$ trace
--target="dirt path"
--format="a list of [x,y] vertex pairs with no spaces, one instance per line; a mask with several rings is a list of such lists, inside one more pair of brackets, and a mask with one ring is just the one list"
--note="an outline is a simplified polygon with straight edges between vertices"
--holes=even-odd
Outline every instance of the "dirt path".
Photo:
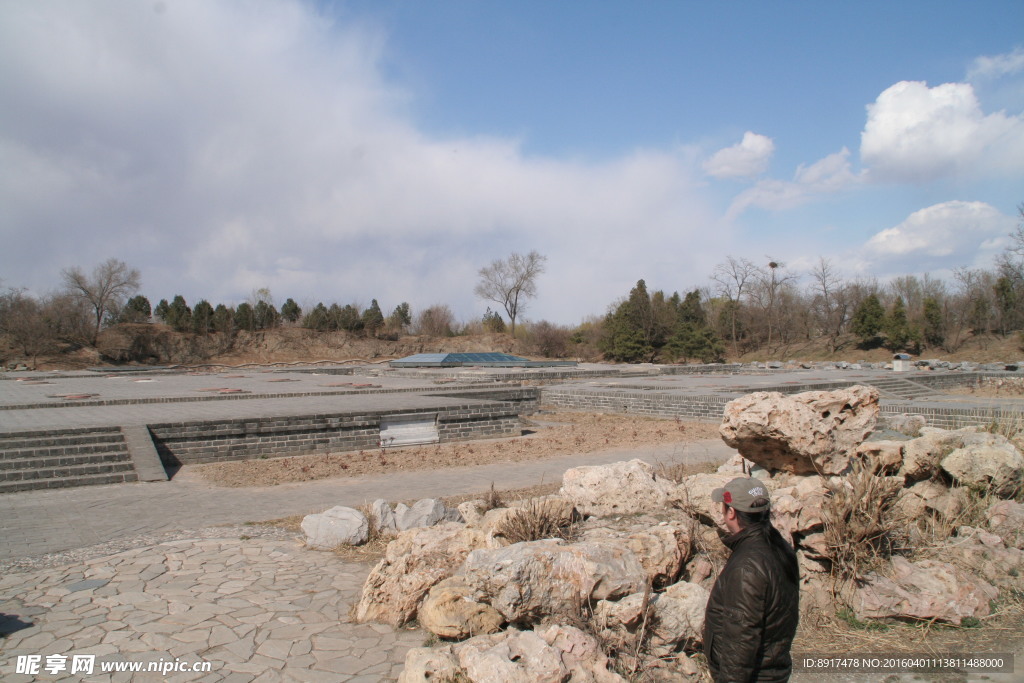
[[227,487],[269,486],[337,477],[370,475],[415,470],[470,466],[496,463],[535,461],[563,455],[589,453],[616,448],[635,448],[658,445],[686,444],[718,437],[718,425],[616,415],[562,412],[544,414],[533,420],[524,420],[524,435],[518,438],[450,443],[435,445],[240,461],[207,465],[198,468],[197,474],[210,484]]

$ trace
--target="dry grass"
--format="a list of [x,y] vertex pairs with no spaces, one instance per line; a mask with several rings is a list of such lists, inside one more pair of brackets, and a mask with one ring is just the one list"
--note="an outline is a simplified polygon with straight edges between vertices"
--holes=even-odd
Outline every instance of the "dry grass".
[[504,462],[525,462],[566,455],[577,455],[618,448],[636,448],[654,445],[685,444],[718,437],[717,425],[618,415],[564,412],[544,415],[544,420],[555,424],[531,426],[535,433],[508,439],[448,443],[437,445],[237,461],[198,466],[195,471],[210,484],[227,487],[270,486],[287,483],[415,470],[446,468]]
[[568,540],[572,540],[578,536],[577,519],[565,516],[559,506],[543,499],[532,498],[519,507],[511,509],[503,521],[496,526],[495,534],[503,537],[511,543],[527,542],[536,540],[558,538]]
[[868,573],[879,568],[903,545],[906,521],[898,515],[895,508],[900,492],[899,484],[888,479],[875,476],[867,467],[857,466],[854,471],[840,483],[827,485],[830,492],[821,508],[825,536],[834,579],[838,581],[858,581]]

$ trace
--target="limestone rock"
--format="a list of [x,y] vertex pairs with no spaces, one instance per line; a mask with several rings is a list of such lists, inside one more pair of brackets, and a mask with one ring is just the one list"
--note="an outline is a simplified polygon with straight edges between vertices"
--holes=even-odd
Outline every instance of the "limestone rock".
[[471,588],[510,622],[524,623],[559,615],[578,616],[582,607],[592,600],[613,599],[636,592],[644,586],[646,573],[638,558],[628,549],[599,543],[585,542],[570,545],[551,539],[515,544],[504,548],[475,550],[466,559],[458,574]]
[[882,618],[889,617],[944,621],[959,625],[964,617],[980,618],[990,613],[989,601],[997,597],[998,591],[983,579],[971,575],[950,564],[926,559],[912,564],[904,558],[897,557],[892,560],[894,576],[890,578],[874,574],[868,575],[865,585],[855,590],[853,607],[858,618]]
[[738,450],[742,456],[769,470],[779,470],[800,474],[841,474],[849,468],[851,452],[873,431],[879,413],[877,389],[857,385],[849,388],[825,392],[819,391],[805,392],[789,396],[776,392],[756,392],[731,401],[726,407],[720,433],[726,444]]
[[434,499],[422,499],[410,507],[400,503],[396,506],[394,513],[397,529],[403,531],[419,527],[429,527],[445,520],[447,509],[441,501]]
[[823,530],[822,508],[829,493],[823,478],[815,476],[805,477],[791,477],[789,486],[777,489],[772,495],[772,521],[786,539],[792,542],[793,537],[800,534],[806,534]]
[[626,534],[618,533],[606,528],[588,529],[583,535],[583,540],[623,547],[633,552],[639,560],[645,571],[648,579],[656,588],[673,583],[678,577],[692,550],[693,525],[685,525],[678,523],[668,523],[661,525],[642,529]]
[[306,535],[306,545],[312,548],[322,550],[330,550],[342,545],[360,545],[368,541],[369,527],[368,520],[362,512],[348,507],[336,506],[320,514],[311,514],[304,517],[300,526]]
[[1019,492],[1024,484],[1024,457],[1016,447],[1006,438],[997,434],[971,434],[964,437],[964,445],[945,456],[941,461],[941,468],[964,485],[984,487],[1003,498],[1008,498]]
[[419,624],[429,631],[444,638],[459,639],[497,632],[504,623],[504,619],[499,612],[487,604],[477,601],[475,592],[461,577],[451,577],[432,587],[418,610],[417,617]]
[[654,600],[656,619],[653,627],[651,643],[656,654],[667,654],[684,642],[696,644],[702,642],[706,606],[710,594],[708,590],[696,583],[680,582],[670,586]]
[[899,471],[900,475],[905,477],[909,481],[925,480],[932,477],[938,471],[940,463],[945,456],[963,445],[963,441],[966,430],[957,430],[953,431],[934,428],[923,428],[921,436],[903,443],[903,463]]
[[1024,578],[1020,569],[1024,566],[1024,551],[1015,547],[1008,547],[1000,536],[975,527],[963,526],[957,528],[954,541],[943,548],[943,557],[992,583],[999,588],[1018,591],[1024,588]]
[[903,465],[904,442],[892,440],[879,440],[877,441],[867,441],[859,445],[855,451],[855,455],[865,462],[871,472],[882,474],[895,474]]
[[483,519],[486,505],[485,501],[481,499],[475,499],[461,503],[457,507],[466,524],[470,526],[479,527]]
[[371,504],[370,511],[370,522],[375,532],[382,534],[389,535],[397,532],[397,526],[394,514],[388,502],[382,499],[378,499]]
[[986,515],[990,529],[1001,537],[1008,546],[1024,549],[1024,505],[1015,501],[1004,500],[992,504],[988,509]]
[[628,514],[663,509],[672,503],[676,487],[671,481],[657,477],[651,465],[638,459],[598,466],[583,466],[570,469],[564,473],[560,495],[570,501],[582,514],[602,516]]
[[418,648],[407,652],[405,668],[399,678],[399,683],[419,683],[428,681],[463,680],[475,683],[564,683],[624,683],[625,679],[608,670],[608,660],[593,637],[573,627],[554,624],[532,631],[509,630],[505,632],[478,636],[458,644],[434,649]]
[[384,557],[372,570],[365,583],[356,611],[356,621],[381,621],[397,627],[414,618],[420,603],[432,586],[454,574],[473,549],[484,547],[486,539],[482,532],[457,523],[443,523],[432,527],[416,528],[401,533],[387,546]]
[[948,488],[935,480],[923,480],[915,483],[901,492],[897,505],[897,510],[907,520],[917,519],[927,514],[933,514],[943,519],[953,519],[962,511],[967,503],[967,493],[961,488]]

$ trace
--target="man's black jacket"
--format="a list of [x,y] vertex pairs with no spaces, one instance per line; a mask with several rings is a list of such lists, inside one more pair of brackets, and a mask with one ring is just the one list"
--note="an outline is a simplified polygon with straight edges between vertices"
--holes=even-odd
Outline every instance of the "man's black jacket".
[[792,668],[790,649],[799,619],[799,586],[787,576],[786,563],[772,548],[762,529],[755,524],[722,540],[733,552],[712,589],[707,606],[704,633],[704,649],[715,683],[782,682],[788,681]]

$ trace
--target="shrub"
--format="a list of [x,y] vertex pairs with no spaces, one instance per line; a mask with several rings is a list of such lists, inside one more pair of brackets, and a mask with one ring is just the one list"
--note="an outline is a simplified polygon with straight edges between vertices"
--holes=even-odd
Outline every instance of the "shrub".
[[559,507],[546,500],[533,498],[521,507],[512,509],[504,520],[495,528],[495,532],[513,543],[525,542],[553,538],[571,539],[576,535],[575,521],[561,514]]

